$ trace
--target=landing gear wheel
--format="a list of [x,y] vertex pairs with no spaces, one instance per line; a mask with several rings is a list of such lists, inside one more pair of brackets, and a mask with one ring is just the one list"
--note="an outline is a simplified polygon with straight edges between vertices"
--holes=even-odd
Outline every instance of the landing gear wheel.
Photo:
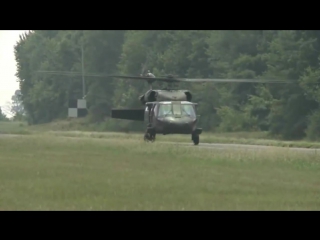
[[145,133],[144,137],[144,141],[149,142],[154,142],[155,140],[156,134],[151,134],[147,132],[148,133]]
[[153,142],[156,140],[156,134],[151,134],[150,137],[150,141]]
[[148,133],[145,133],[144,137],[144,141],[148,141]]
[[192,140],[194,144],[194,145],[198,145],[199,143],[199,139],[200,141],[199,135],[192,135]]

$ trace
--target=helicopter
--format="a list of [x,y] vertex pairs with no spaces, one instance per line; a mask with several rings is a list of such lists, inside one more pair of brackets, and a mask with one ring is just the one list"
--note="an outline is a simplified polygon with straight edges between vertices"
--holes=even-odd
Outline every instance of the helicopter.
[[[288,81],[280,80],[258,79],[207,79],[177,78],[170,74],[164,77],[157,77],[148,70],[146,75],[143,69],[140,76],[103,75],[105,74],[70,72],[46,71],[36,71],[39,73],[54,74],[72,76],[82,76],[112,78],[118,78],[136,80],[143,80],[148,82],[150,88],[143,95],[139,96],[139,99],[144,108],[136,109],[111,109],[111,118],[138,121],[142,121],[147,123],[144,139],[147,142],[154,142],[157,134],[161,134],[165,135],[172,134],[190,134],[194,145],[198,145],[200,141],[200,135],[203,129],[197,126],[200,115],[197,115],[197,103],[192,102],[192,94],[189,90],[185,90],[177,88],[173,88],[172,86],[182,82],[187,83],[204,83],[208,82],[217,83],[217,82],[224,83],[288,83]],[[168,84],[164,89],[153,89],[152,85],[155,81],[164,82]]]
[[161,134],[165,135],[170,134],[190,134],[194,145],[198,145],[200,141],[200,134],[202,133],[202,129],[197,125],[200,115],[197,115],[197,103],[192,102],[192,94],[189,90],[175,89],[171,87],[156,90],[152,88],[152,83],[156,81],[165,82],[170,85],[181,82],[199,83],[210,82],[246,82],[261,83],[265,82],[270,83],[283,83],[286,81],[270,80],[236,79],[193,79],[177,78],[172,75],[169,75],[165,77],[157,77],[148,70],[147,74],[138,76],[108,76],[114,78],[118,78],[140,80],[144,80],[148,82],[150,87],[143,95],[139,96],[140,103],[146,107],[143,109],[112,109],[111,118],[139,121],[143,121],[147,123],[146,130],[144,136],[144,140],[148,142],[154,142],[157,134]]
[[139,97],[140,103],[146,107],[143,109],[111,109],[111,118],[123,119],[130,120],[143,121],[147,123],[146,131],[144,135],[144,140],[147,141],[154,142],[157,134],[161,134],[165,135],[170,134],[191,134],[191,138],[195,145],[199,145],[199,136],[203,130],[197,127],[197,122],[199,118],[196,114],[196,103],[191,102],[192,98],[192,94],[187,90],[175,89],[168,87],[163,89],[155,90],[151,87],[154,80],[167,82],[168,83],[175,82],[175,80],[171,74],[165,78],[156,78],[148,69],[148,73],[144,76],[139,77],[121,76],[109,76],[112,77],[138,79],[147,80],[151,88],[144,94]]

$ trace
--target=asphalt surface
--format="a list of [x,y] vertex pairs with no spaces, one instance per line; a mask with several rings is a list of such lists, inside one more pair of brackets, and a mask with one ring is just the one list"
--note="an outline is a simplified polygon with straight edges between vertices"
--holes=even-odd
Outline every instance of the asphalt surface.
[[303,148],[285,147],[263,146],[265,145],[255,145],[235,144],[228,144],[208,143],[201,143],[200,141],[199,145],[195,146],[191,143],[187,143],[167,142],[162,142],[165,143],[172,144],[172,145],[193,147],[210,149],[225,150],[250,150],[254,151],[261,150],[276,150],[274,149],[284,150],[295,151],[308,153],[319,154],[320,153],[320,149]]
[[[160,142],[164,144],[169,144],[179,146],[192,147],[208,149],[217,150],[250,150],[254,151],[269,150],[285,150],[301,152],[312,154],[320,154],[320,148],[318,149],[307,148],[287,147],[277,147],[273,146],[257,145],[235,144],[231,144],[209,143],[201,143],[200,141],[199,145],[195,146],[192,142],[188,143],[176,142]],[[20,135],[6,134],[0,134],[0,138],[5,137],[15,137]]]

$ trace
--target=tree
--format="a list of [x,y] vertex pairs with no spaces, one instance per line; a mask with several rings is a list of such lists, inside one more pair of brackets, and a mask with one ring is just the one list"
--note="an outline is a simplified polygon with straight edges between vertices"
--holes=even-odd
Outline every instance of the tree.
[[16,90],[14,95],[13,95],[11,99],[12,101],[11,111],[13,115],[20,114],[20,115],[24,115],[25,113],[22,100],[21,99],[21,92],[20,90]]
[[24,120],[25,118],[25,111],[23,105],[23,103],[21,97],[21,92],[20,90],[16,90],[14,95],[12,96],[11,101],[10,107],[10,111],[13,116],[13,120],[20,121]]
[[0,108],[0,121],[8,121],[9,120],[5,114],[4,112],[3,114],[1,107]]

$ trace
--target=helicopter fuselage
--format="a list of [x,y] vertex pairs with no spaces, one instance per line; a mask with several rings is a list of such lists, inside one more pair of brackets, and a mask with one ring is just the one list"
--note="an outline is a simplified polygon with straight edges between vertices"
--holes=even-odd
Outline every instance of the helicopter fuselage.
[[196,113],[196,104],[188,101],[162,101],[160,102],[150,102],[146,103],[146,105],[144,117],[144,121],[148,123],[148,127],[147,131],[151,133],[158,134],[201,134],[201,129],[197,128],[197,121],[198,121]]
[[161,134],[165,135],[170,134],[190,134],[195,145],[199,144],[199,136],[202,132],[202,129],[197,127],[197,124],[199,120],[199,116],[196,115],[196,103],[191,102],[192,96],[188,90],[170,90],[166,89],[160,90],[154,90],[150,89],[143,95],[139,98],[141,102],[145,107],[144,109],[112,109],[111,118],[139,121],[144,121],[147,125],[147,126],[144,138],[147,141],[154,141],[157,134]]

